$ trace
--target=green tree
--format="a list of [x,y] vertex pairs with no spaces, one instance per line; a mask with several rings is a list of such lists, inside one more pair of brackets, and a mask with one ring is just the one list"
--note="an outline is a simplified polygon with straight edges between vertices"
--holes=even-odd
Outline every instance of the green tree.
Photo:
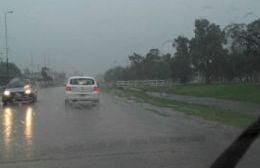
[[177,37],[179,38],[176,38],[172,46],[176,48],[176,52],[171,62],[172,76],[173,80],[177,80],[181,82],[181,83],[185,83],[188,82],[191,78],[192,74],[191,63],[189,47],[189,39],[185,37],[181,36]]
[[[9,64],[9,73],[11,78],[14,77],[19,76],[21,75],[21,71],[20,70],[17,66],[17,65],[13,63],[9,63],[8,66]],[[2,62],[1,64],[0,62],[0,76],[7,76],[6,63]]]
[[109,69],[109,70],[105,72],[104,77],[105,80],[110,82],[119,80],[123,80],[123,77],[125,72],[125,68],[121,67],[114,67],[116,68]]
[[229,51],[229,53],[227,57],[228,66],[226,66],[226,77],[231,80],[235,78],[239,78],[241,82],[246,75],[247,75],[247,71],[246,70],[248,65],[247,64],[247,58],[245,53],[246,49],[247,25],[245,24],[231,24],[227,26],[224,29],[227,41],[227,47]]
[[245,24],[231,24],[226,27],[225,30],[227,38],[231,43],[229,58],[229,61],[235,76],[242,80],[242,78],[246,78],[247,81],[255,81],[259,80],[258,78],[260,70],[260,19],[259,19],[247,25]]
[[204,19],[197,19],[195,22],[195,27],[194,34],[195,32],[195,37],[191,40],[190,45],[192,62],[196,70],[202,74],[205,79],[206,83],[210,83],[212,79],[217,79],[223,75],[222,68],[223,59],[226,52],[223,48],[223,44],[225,43],[225,37],[224,33],[220,28],[219,26],[213,23],[210,23],[208,20]]
[[[128,72],[126,76],[136,79],[143,79],[145,78],[144,63],[144,59],[146,59],[142,56],[136,53],[133,53],[133,55],[131,55],[128,57],[130,62],[131,63],[130,68],[127,69]],[[129,72],[130,71],[132,72]]]
[[248,66],[249,64],[248,71],[250,72],[251,76],[251,80],[257,81],[260,70],[260,19],[257,20],[247,25],[247,34],[246,38],[247,44],[246,43],[247,48],[246,49],[246,53],[248,61]]
[[151,49],[146,55],[144,62],[144,67],[145,79],[158,79],[162,78],[162,64],[160,64],[161,62],[160,52],[159,49]]

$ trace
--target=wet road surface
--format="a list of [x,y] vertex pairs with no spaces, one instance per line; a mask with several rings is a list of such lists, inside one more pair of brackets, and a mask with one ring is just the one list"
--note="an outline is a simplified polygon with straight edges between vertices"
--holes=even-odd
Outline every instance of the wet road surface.
[[[141,168],[145,167],[150,168],[167,168],[171,167],[186,168],[196,167],[197,168],[208,167],[214,160],[234,139],[239,134],[241,130],[189,116],[174,111],[166,108],[161,108],[122,99],[106,94],[101,94],[100,104],[96,106],[85,104],[75,104],[65,107],[63,95],[63,88],[49,88],[40,90],[37,104],[33,105],[22,105],[10,106],[3,108],[0,118],[1,125],[0,134],[0,168],[25,168],[30,167],[34,168],[53,167],[61,168],[80,167],[109,167],[113,168],[130,167]],[[260,164],[258,157],[260,153],[260,148],[259,141],[257,141],[239,166],[244,167],[258,167]]]

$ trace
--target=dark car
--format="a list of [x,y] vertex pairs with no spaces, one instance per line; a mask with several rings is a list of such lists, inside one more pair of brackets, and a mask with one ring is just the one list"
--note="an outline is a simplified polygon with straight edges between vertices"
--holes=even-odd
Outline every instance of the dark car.
[[4,90],[2,94],[2,99],[3,105],[6,105],[10,103],[23,102],[35,103],[37,100],[37,90],[34,86],[34,85],[30,80],[26,79],[18,78],[14,78],[8,83]]

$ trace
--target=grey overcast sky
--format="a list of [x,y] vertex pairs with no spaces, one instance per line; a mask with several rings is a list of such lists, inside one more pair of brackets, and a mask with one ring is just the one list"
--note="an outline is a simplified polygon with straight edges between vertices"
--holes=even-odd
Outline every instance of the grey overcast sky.
[[152,48],[158,48],[164,52],[172,52],[171,45],[163,42],[173,39],[179,35],[193,36],[194,20],[197,18],[206,18],[213,22],[222,26],[226,25],[232,22],[242,22],[247,23],[260,17],[260,0],[0,0],[0,50],[3,51],[4,45],[4,12],[13,9],[14,13],[8,15],[8,23],[10,55],[10,60],[18,64],[21,69],[33,63],[35,70],[37,64],[42,65],[49,62],[51,67],[57,70],[63,70],[66,72],[72,72],[77,70],[86,74],[93,75],[101,73],[114,65],[127,65],[127,56],[134,52],[144,54]]

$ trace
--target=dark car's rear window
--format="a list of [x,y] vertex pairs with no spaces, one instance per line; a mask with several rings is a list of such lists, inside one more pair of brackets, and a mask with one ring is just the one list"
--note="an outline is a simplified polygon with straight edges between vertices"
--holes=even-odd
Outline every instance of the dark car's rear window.
[[86,78],[73,78],[75,79],[71,79],[70,82],[71,85],[94,85],[95,83],[96,82],[92,79]]

